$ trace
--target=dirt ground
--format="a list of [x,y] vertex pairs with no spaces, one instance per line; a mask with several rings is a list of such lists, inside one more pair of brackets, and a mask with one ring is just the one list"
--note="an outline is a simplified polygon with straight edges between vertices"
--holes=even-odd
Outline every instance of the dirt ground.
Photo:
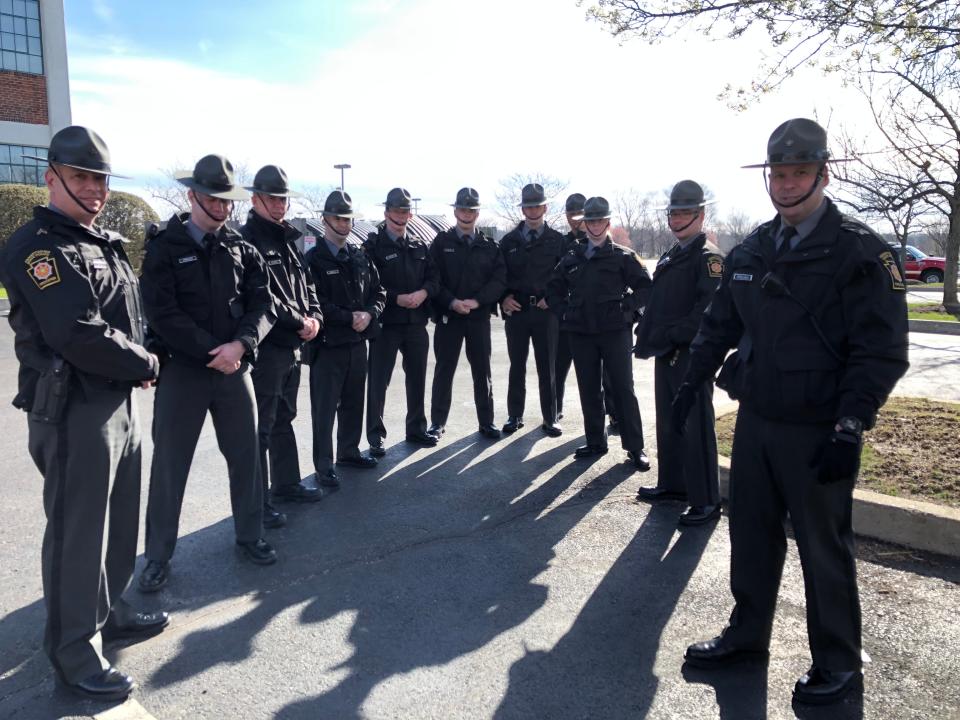
[[[858,487],[890,495],[923,500],[960,508],[960,405],[914,398],[892,398],[880,411],[876,427],[864,434],[865,441]],[[718,443],[721,455],[729,455],[732,442],[732,434],[736,416],[735,412],[717,418]]]

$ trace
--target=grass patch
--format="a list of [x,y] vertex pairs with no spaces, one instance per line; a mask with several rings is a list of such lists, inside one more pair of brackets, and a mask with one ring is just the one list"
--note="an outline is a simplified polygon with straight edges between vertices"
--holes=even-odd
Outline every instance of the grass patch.
[[[960,456],[957,451],[960,434],[960,404],[913,398],[891,398],[880,411],[876,427],[864,435],[865,441],[858,484],[862,488],[898,497],[917,499],[960,508]],[[736,411],[717,417],[718,448],[721,455],[730,456]]]
[[960,321],[960,315],[947,312],[942,304],[915,303],[908,305],[908,318],[918,320],[933,320],[953,322]]
[[7,293],[6,289],[1,286],[0,287],[0,298],[5,299],[7,299]]

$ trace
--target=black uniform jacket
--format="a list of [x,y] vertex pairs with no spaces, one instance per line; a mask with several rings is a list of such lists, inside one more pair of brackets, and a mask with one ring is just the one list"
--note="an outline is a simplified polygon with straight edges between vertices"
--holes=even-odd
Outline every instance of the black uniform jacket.
[[555,267],[570,248],[564,235],[544,224],[538,232],[538,237],[533,243],[527,243],[524,231],[525,224],[521,222],[517,227],[502,238],[500,246],[507,268],[507,287],[504,297],[512,294],[521,306],[527,306],[531,297],[538,300],[545,297],[547,284]]
[[[428,300],[436,296],[438,285],[428,247],[423,241],[409,236],[400,244],[391,240],[385,228],[381,227],[377,233],[370,233],[364,245],[365,250],[377,269],[381,284],[386,293],[386,302],[381,319],[383,324],[427,324],[432,306]],[[403,308],[396,304],[397,295],[415,292],[422,289],[426,290],[428,298],[417,308]]]
[[[694,383],[707,379],[720,365],[729,348],[736,347],[717,383],[762,417],[798,422],[825,422],[848,416],[858,417],[868,429],[874,424],[876,413],[907,368],[908,333],[903,275],[891,248],[864,225],[845,216],[828,199],[829,207],[813,232],[775,262],[773,240],[779,228],[779,218],[762,225],[728,255],[721,282],[691,346],[692,356],[687,379]],[[777,278],[765,278],[772,271]]]
[[[451,318],[481,319],[496,313],[496,308],[506,286],[506,268],[497,242],[477,231],[477,238],[472,242],[462,240],[455,228],[438,233],[430,247],[430,254],[438,279],[438,290],[434,300],[434,320],[438,322],[440,317],[446,315]],[[450,310],[450,303],[455,299],[472,299],[480,305],[465,316]]]
[[265,266],[259,252],[235,231],[224,226],[208,249],[197,244],[189,234],[184,224],[190,213],[172,216],[165,229],[147,242],[141,279],[145,307],[151,331],[158,337],[171,360],[194,366],[206,366],[211,360],[209,351],[225,342],[240,341],[253,359],[259,345],[275,322]]
[[15,334],[15,352],[21,365],[15,407],[28,410],[32,407],[37,381],[44,372],[50,370],[56,354],[72,367],[81,385],[88,388],[102,383],[136,385],[141,381],[155,378],[159,369],[156,359],[144,348],[145,322],[138,281],[129,264],[120,235],[97,228],[87,229],[68,217],[45,207],[36,207],[33,219],[18,229],[7,241],[0,262],[0,273],[10,301],[9,322]]
[[722,275],[723,258],[716,247],[701,233],[684,247],[677,243],[661,257],[654,272],[652,289],[636,331],[637,336],[636,355],[645,358],[670,354],[679,346],[688,346],[697,333],[703,313],[712,298]]
[[[348,243],[345,247],[348,254],[347,260],[340,260],[333,256],[323,238],[318,238],[317,245],[307,253],[306,260],[315,282],[318,300],[324,319],[324,327],[315,342],[331,347],[357,342],[374,337],[379,333],[379,319],[383,313],[385,293],[381,286],[377,270],[362,248]],[[361,334],[352,329],[353,314],[357,311],[367,311],[373,319]]]
[[623,330],[631,327],[640,309],[645,303],[651,284],[650,276],[634,250],[613,243],[609,237],[607,241],[596,249],[592,257],[588,259],[585,254],[587,244],[579,244],[564,256],[555,269],[547,287],[547,305],[559,316],[561,330],[577,333],[594,333]]
[[299,348],[303,342],[299,336],[305,317],[312,317],[322,324],[323,320],[312,276],[307,269],[305,260],[296,243],[302,234],[288,223],[279,224],[265,220],[255,212],[251,210],[246,224],[241,228],[241,235],[260,252],[266,266],[276,323],[263,341],[290,348]]

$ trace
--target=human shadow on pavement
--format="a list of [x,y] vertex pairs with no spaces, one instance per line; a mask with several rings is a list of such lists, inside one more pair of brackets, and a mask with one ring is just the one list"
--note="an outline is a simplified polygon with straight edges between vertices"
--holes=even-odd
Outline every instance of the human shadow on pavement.
[[[646,717],[660,682],[654,670],[662,634],[713,533],[713,526],[688,529],[675,539],[677,510],[669,505],[653,505],[635,536],[595,589],[569,631],[549,652],[529,652],[510,669],[509,688],[494,717],[506,719],[521,717]],[[681,653],[680,648],[665,651]],[[671,660],[665,666],[679,665]]]
[[752,663],[742,663],[729,668],[707,670],[693,667],[685,663],[682,667],[682,676],[687,683],[709,686],[714,690],[720,720],[767,720],[768,670],[768,661]]

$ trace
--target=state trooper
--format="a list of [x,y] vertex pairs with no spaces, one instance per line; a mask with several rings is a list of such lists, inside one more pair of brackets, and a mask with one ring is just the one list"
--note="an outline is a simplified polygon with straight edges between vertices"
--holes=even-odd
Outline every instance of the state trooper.
[[507,400],[508,419],[502,429],[504,433],[511,434],[524,426],[523,416],[526,396],[526,367],[530,344],[533,344],[538,380],[543,432],[552,437],[561,436],[562,429],[557,420],[557,409],[555,369],[559,328],[557,316],[547,308],[546,287],[554,268],[566,252],[567,242],[563,235],[549,226],[545,220],[548,203],[542,184],[530,183],[522,187],[520,207],[525,220],[503,238],[500,245],[507,269],[507,289],[501,302],[510,364]]
[[43,645],[60,682],[77,695],[94,700],[120,700],[132,691],[135,682],[110,664],[103,654],[103,643],[122,637],[142,638],[159,632],[168,622],[167,613],[136,613],[122,597],[130,582],[137,552],[141,475],[141,434],[133,387],[150,388],[159,371],[159,358],[145,347],[145,324],[139,284],[122,246],[127,240],[94,224],[109,198],[109,177],[113,174],[109,150],[97,132],[75,125],[56,132],[49,147],[44,178],[49,194],[49,206],[34,208],[34,217],[10,237],[1,254],[0,273],[10,301],[9,321],[15,335],[15,348],[20,367],[14,406],[28,413],[28,448],[44,479],[43,502],[47,519],[41,556],[44,600],[47,614]]
[[588,458],[605,454],[608,450],[601,391],[603,370],[609,373],[613,398],[620,423],[621,443],[635,467],[641,471],[649,471],[650,464],[645,452],[640,412],[634,390],[630,350],[633,321],[646,299],[652,281],[635,251],[612,242],[610,231],[611,208],[605,198],[597,196],[585,201],[583,218],[588,242],[577,246],[565,255],[555,268],[547,288],[547,303],[569,334],[584,420],[586,445],[575,449],[574,458]]
[[279,501],[313,502],[322,498],[321,490],[301,485],[297,445],[292,423],[297,414],[297,399],[301,376],[301,351],[303,344],[315,338],[323,323],[313,281],[297,243],[303,235],[285,219],[291,199],[301,195],[291,189],[285,172],[276,165],[266,165],[257,172],[252,186],[246,188],[252,195],[252,207],[246,223],[240,230],[242,236],[261,253],[266,267],[276,323],[259,346],[252,376],[258,411],[259,470],[264,502],[263,527],[274,528],[285,525],[286,516],[275,509],[270,501],[272,484],[272,499]]
[[435,446],[440,438],[428,432],[424,403],[429,336],[426,328],[430,311],[429,299],[436,295],[437,283],[426,243],[409,235],[407,228],[411,216],[412,200],[409,192],[401,187],[389,190],[384,206],[384,222],[377,232],[369,234],[364,248],[377,270],[382,286],[386,293],[386,302],[380,321],[383,330],[370,342],[366,429],[371,455],[379,457],[385,455],[384,440],[387,434],[383,418],[386,395],[398,354],[402,355],[406,394],[406,441],[421,446]]
[[[728,255],[720,283],[691,346],[690,365],[674,401],[673,422],[680,429],[702,385],[724,363],[717,384],[741,402],[734,434],[730,487],[731,588],[735,605],[727,626],[719,637],[689,646],[685,655],[688,664],[710,668],[767,656],[786,547],[785,520],[790,517],[803,571],[812,667],[794,686],[795,702],[829,704],[862,687],[861,626],[851,512],[864,430],[874,426],[878,410],[908,366],[905,286],[897,258],[888,245],[867,226],[842,214],[824,193],[830,179],[827,133],[815,121],[799,117],[782,123],[769,137],[766,162],[748,166],[765,168],[769,196],[778,216],[760,226]],[[724,361],[733,346],[738,351]]]
[[263,496],[258,464],[256,400],[249,366],[275,321],[265,265],[258,251],[226,224],[234,201],[249,197],[235,182],[233,166],[225,157],[210,154],[198,160],[192,172],[177,174],[177,181],[186,186],[191,212],[173,215],[162,230],[147,242],[141,281],[147,318],[166,355],[156,393],[153,428],[154,449],[146,516],[146,565],[138,581],[142,592],[156,592],[168,583],[170,562],[175,549],[186,482],[203,423],[209,411],[227,465],[237,550],[252,562],[264,565],[276,562],[276,552],[262,537]]
[[637,331],[636,356],[643,358],[655,357],[654,369],[658,470],[657,486],[639,488],[638,498],[648,500],[685,500],[689,505],[678,520],[682,525],[698,525],[717,519],[721,513],[720,502],[712,378],[708,378],[698,389],[695,406],[689,416],[687,431],[683,434],[675,433],[670,421],[672,403],[689,364],[689,346],[697,332],[703,312],[711,300],[723,271],[723,258],[718,248],[708,240],[703,230],[706,206],[715,202],[705,200],[702,187],[693,180],[683,180],[673,187],[666,210],[668,225],[677,242],[661,257],[654,272],[652,289]]
[[[555,383],[557,402],[557,420],[563,420],[563,402],[565,394],[565,384],[572,362],[569,333],[561,326],[559,329],[555,368]],[[568,251],[575,248],[577,244],[587,243],[587,236],[583,228],[583,207],[586,200],[585,196],[579,193],[573,193],[565,200],[565,216],[569,229],[565,236]],[[602,388],[604,407],[609,417],[608,432],[618,434],[619,428],[613,404],[608,373],[604,372]]]
[[359,444],[362,435],[364,395],[367,367],[367,340],[376,336],[380,329],[378,320],[383,312],[386,294],[381,287],[376,267],[359,246],[348,242],[354,216],[351,196],[336,189],[326,199],[323,212],[324,237],[307,254],[307,262],[315,282],[318,300],[324,319],[324,326],[316,339],[309,343],[310,380],[313,432],[313,458],[316,480],[321,487],[336,490],[340,483],[333,465],[333,424],[337,421],[337,463],[362,468],[371,468],[377,465],[377,458],[360,455]]
[[494,424],[494,408],[491,371],[491,329],[490,320],[505,289],[506,269],[497,243],[475,227],[481,206],[478,191],[468,187],[458,191],[453,207],[456,224],[454,228],[438,233],[429,248],[438,281],[437,293],[433,302],[435,370],[432,388],[430,433],[438,437],[443,434],[451,406],[453,381],[462,346],[466,343],[466,355],[471,369],[477,417],[481,435],[493,439],[501,438],[501,432]]

